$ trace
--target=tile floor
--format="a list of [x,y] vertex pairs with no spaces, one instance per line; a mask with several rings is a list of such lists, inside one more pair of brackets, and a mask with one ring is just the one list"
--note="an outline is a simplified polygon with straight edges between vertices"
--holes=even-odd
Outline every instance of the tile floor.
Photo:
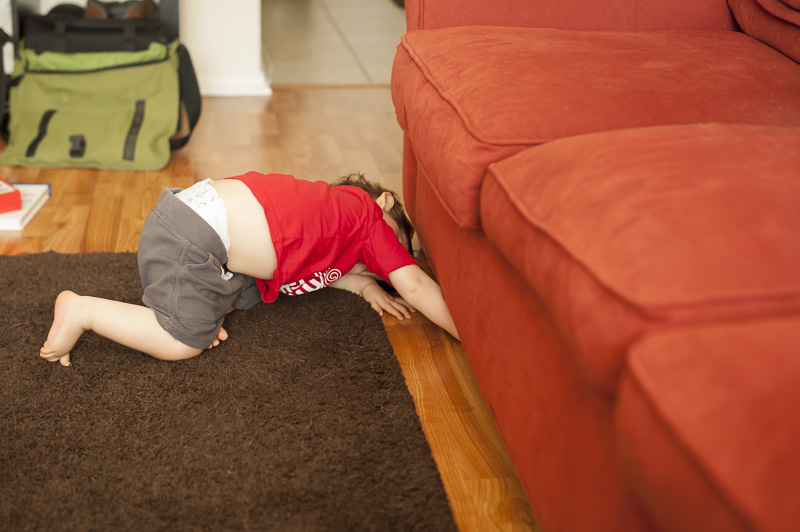
[[272,85],[304,84],[311,85],[360,85],[389,84],[392,63],[400,37],[405,31],[405,11],[392,0],[262,0],[262,31],[263,51],[267,76]]

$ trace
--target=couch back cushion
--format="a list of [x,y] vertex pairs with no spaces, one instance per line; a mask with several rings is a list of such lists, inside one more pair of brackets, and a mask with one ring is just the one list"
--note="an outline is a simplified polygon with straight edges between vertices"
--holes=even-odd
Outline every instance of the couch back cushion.
[[513,26],[583,30],[628,30],[632,31],[686,29],[722,30],[736,28],[725,0],[616,0],[612,2],[601,0],[462,0],[455,1],[436,0],[406,0],[407,30],[430,29],[457,26],[480,25]]
[[728,0],[732,11],[738,23],[745,33],[775,48],[794,60],[800,63],[800,0]]

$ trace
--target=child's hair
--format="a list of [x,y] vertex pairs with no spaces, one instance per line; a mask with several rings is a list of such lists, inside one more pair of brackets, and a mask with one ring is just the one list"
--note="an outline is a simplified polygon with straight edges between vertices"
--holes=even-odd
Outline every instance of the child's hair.
[[407,235],[408,241],[408,252],[413,255],[413,250],[412,239],[414,235],[414,229],[409,219],[397,194],[390,190],[386,189],[380,185],[369,181],[360,173],[354,173],[340,178],[337,182],[330,185],[333,186],[340,186],[344,185],[357,187],[367,192],[373,200],[377,200],[383,193],[388,192],[394,198],[394,203],[389,213],[397,223],[401,231]]

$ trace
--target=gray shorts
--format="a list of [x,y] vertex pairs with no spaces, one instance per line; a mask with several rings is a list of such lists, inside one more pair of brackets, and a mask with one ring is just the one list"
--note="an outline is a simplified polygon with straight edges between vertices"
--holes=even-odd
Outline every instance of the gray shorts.
[[179,189],[165,189],[155,207],[144,223],[138,246],[138,265],[144,292],[142,302],[154,311],[159,324],[176,339],[191,347],[205,350],[216,337],[229,308],[246,309],[261,301],[260,291],[251,277],[226,271],[227,253],[219,236],[206,221],[174,195]]

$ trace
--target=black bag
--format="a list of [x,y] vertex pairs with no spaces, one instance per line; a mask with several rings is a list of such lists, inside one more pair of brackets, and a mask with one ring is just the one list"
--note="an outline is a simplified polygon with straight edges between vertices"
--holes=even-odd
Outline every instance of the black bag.
[[48,15],[46,16],[30,16],[25,19],[24,47],[39,54],[47,51],[65,53],[122,51],[135,51],[146,50],[153,41],[166,45],[178,38],[175,31],[162,21],[155,19],[88,19]]

